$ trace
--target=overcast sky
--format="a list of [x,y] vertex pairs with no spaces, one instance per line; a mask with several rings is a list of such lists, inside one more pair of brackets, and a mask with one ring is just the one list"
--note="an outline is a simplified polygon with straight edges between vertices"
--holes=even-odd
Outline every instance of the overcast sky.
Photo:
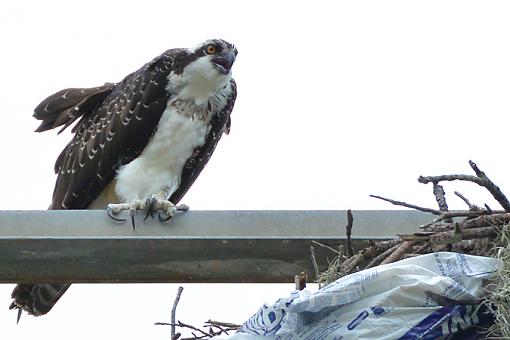
[[[0,6],[0,78],[2,167],[0,209],[45,209],[49,204],[54,183],[53,162],[71,136],[67,133],[57,136],[55,132],[33,133],[38,124],[31,116],[36,105],[47,96],[63,88],[94,86],[117,81],[169,48],[193,46],[208,38],[222,38],[238,46],[239,55],[233,70],[239,92],[232,118],[231,134],[223,138],[209,164],[183,201],[193,209],[393,209],[367,195],[379,194],[427,206],[435,206],[431,188],[415,181],[419,175],[470,173],[467,161],[472,158],[506,193],[510,193],[508,145],[510,101],[510,3],[503,1],[354,1],[348,2],[298,1],[147,1],[1,1]],[[25,339],[36,334],[44,339],[139,338],[168,339],[167,331],[151,323],[169,320],[169,311],[177,285],[81,285],[73,286],[48,316],[33,320],[26,316],[20,326],[15,327],[15,313],[6,310],[12,285],[0,286],[0,321],[3,337]],[[180,308],[183,321],[198,322],[213,318],[241,323],[265,301],[269,302],[289,289],[246,286],[235,288],[186,286]],[[462,208],[462,202],[450,196],[455,188],[476,203],[498,206],[482,189],[470,185],[452,184],[445,186],[452,208]]]

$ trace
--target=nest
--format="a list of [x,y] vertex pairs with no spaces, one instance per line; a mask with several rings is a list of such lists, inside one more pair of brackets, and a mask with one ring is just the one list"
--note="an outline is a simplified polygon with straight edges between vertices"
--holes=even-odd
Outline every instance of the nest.
[[[319,273],[314,263],[320,288],[340,278],[351,273],[414,256],[440,251],[450,251],[473,255],[490,256],[499,258],[503,264],[499,272],[489,281],[483,303],[493,314],[496,323],[488,330],[488,337],[510,339],[510,231],[509,227],[510,217],[510,202],[501,191],[473,161],[468,163],[476,175],[448,175],[419,177],[418,182],[425,184],[431,183],[439,209],[431,209],[379,196],[372,195],[372,197],[386,201],[392,204],[430,213],[436,216],[432,221],[421,226],[417,233],[400,235],[395,239],[370,242],[369,246],[355,253],[351,247],[350,236],[353,225],[352,211],[348,211],[346,228],[347,242],[337,250],[329,248],[337,254],[326,271]],[[455,192],[467,205],[467,210],[449,210],[443,188],[439,183],[445,181],[455,181],[455,180],[472,182],[488,190],[503,209],[494,211],[487,204],[482,207],[473,204],[460,193]],[[315,264],[314,250],[312,246],[312,259]]]
[[[493,315],[494,323],[485,333],[487,338],[502,339],[510,339],[510,202],[501,191],[473,161],[468,162],[475,175],[459,175],[419,176],[418,181],[424,184],[432,183],[433,191],[439,209],[427,208],[375,195],[373,197],[396,205],[434,214],[435,218],[420,227],[420,231],[411,234],[399,235],[394,239],[382,241],[371,241],[367,247],[354,253],[351,243],[351,234],[354,222],[352,211],[347,210],[346,244],[336,249],[314,242],[315,244],[328,248],[337,255],[327,269],[320,274],[315,257],[314,246],[311,247],[311,254],[319,289],[344,276],[361,270],[397,261],[404,258],[440,251],[450,251],[472,255],[491,256],[503,261],[500,269],[486,285],[486,293],[480,303]],[[440,182],[457,180],[475,183],[487,190],[501,206],[503,210],[493,210],[486,204],[482,207],[473,204],[459,192],[453,192],[467,204],[467,210],[449,210],[445,197],[445,192]],[[171,340],[207,339],[239,329],[239,325],[208,320],[201,328],[175,321],[175,310],[182,291],[181,286],[174,303],[171,323],[155,323],[159,325],[172,325]],[[307,273],[303,272],[295,277],[296,289],[305,289],[308,277]],[[181,338],[181,334],[174,331],[176,327],[190,330],[193,337]]]

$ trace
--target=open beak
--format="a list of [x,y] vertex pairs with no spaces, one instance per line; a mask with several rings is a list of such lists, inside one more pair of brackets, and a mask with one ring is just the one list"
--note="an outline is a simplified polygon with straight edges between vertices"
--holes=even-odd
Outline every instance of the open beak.
[[211,61],[220,73],[225,74],[225,75],[229,73],[234,62],[236,58],[234,53],[232,52],[226,52],[214,57]]

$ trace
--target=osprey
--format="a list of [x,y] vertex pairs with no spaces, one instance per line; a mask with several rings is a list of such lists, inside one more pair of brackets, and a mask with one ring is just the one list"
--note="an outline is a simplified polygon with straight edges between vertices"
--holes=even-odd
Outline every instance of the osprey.
[[[94,88],[75,88],[62,90],[50,96],[36,107],[34,117],[42,122],[36,131],[41,132],[62,126],[59,133],[79,119],[72,131],[75,135],[58,157],[55,164],[57,178],[50,209],[81,209],[106,207],[114,214],[127,209],[132,219],[136,210],[146,210],[146,217],[156,211],[166,215],[165,220],[188,207],[176,205],[194,182],[208,161],[223,133],[228,133],[230,128],[230,116],[236,97],[236,84],[231,75],[231,69],[237,55],[237,50],[232,44],[220,39],[208,40],[194,48],[168,50],[125,78],[120,83],[110,83]],[[36,316],[46,314],[68,288],[69,284],[21,284],[17,285],[12,294],[13,301],[9,308],[19,308],[18,321],[22,310]]]

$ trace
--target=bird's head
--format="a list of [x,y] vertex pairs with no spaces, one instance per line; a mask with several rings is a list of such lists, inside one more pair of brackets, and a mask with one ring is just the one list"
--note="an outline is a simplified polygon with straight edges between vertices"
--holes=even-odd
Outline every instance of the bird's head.
[[231,75],[231,69],[238,53],[234,45],[220,39],[210,39],[200,44],[191,50],[197,57],[196,63],[203,64],[206,68],[211,67],[217,71],[220,75],[227,76]]
[[180,92],[179,97],[184,99],[189,98],[202,98],[210,96],[229,83],[232,73],[232,67],[235,61],[238,52],[234,45],[220,39],[211,39],[204,42],[193,48],[187,50],[182,56],[182,68],[176,74],[170,75],[170,81],[169,85]]

